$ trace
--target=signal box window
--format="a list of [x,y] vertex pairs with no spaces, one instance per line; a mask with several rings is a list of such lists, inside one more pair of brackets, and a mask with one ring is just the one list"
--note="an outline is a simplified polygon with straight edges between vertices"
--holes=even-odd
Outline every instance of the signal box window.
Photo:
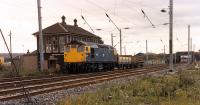
[[65,52],[69,52],[70,51],[70,47],[69,46],[65,46],[65,50],[64,48]]
[[83,52],[84,50],[84,46],[79,46],[77,49],[78,52]]
[[77,48],[77,45],[71,45],[71,48]]

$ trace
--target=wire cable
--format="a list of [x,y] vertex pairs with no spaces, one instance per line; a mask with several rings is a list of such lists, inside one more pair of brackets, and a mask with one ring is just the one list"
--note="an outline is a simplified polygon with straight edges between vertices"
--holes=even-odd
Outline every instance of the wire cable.
[[155,26],[150,19],[146,14],[142,8],[141,10],[142,14],[143,12],[144,18],[146,17],[148,21],[149,21],[153,28],[157,28]]
[[94,30],[92,28],[82,15],[81,16],[84,21],[89,27],[94,34]]

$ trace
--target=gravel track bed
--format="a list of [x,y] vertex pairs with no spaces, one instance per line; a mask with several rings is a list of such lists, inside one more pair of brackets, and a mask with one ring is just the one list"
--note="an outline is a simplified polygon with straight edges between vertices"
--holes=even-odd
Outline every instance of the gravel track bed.
[[[76,97],[78,95],[82,94],[86,92],[94,92],[104,87],[108,84],[116,84],[114,85],[121,84],[125,84],[130,81],[138,78],[145,75],[146,76],[156,76],[165,75],[167,70],[161,70],[163,71],[159,71],[152,73],[145,74],[137,76],[133,76],[122,78],[112,80],[97,84],[93,84],[88,86],[74,88],[62,90],[49,93],[42,94],[30,97],[32,98],[29,99],[31,99],[30,103],[26,103],[27,101],[23,99],[12,100],[3,102],[0,102],[0,105],[53,105],[62,99],[68,96],[72,97]],[[178,67],[179,69],[185,67]]]

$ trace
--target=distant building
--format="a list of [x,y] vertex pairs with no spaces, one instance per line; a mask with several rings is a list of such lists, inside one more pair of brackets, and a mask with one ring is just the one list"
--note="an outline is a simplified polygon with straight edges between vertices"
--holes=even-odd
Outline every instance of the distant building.
[[188,57],[188,52],[186,51],[182,51],[184,52],[176,52],[176,57],[175,55],[176,59],[176,63],[177,62],[185,63],[189,61],[187,60],[191,60],[191,62],[193,62],[195,57],[195,52],[191,51],[190,50],[190,54]]
[[[52,25],[42,30],[43,35],[44,57],[45,62],[44,63],[44,69],[52,69],[59,68],[59,67],[63,62],[64,45],[74,40],[76,40],[90,42],[103,44],[102,38],[78,26],[77,21],[78,20],[74,19],[74,25],[69,25],[65,20],[65,16],[62,16],[62,21],[60,24],[59,22]],[[25,68],[23,69],[39,68],[34,66],[36,66],[34,62],[37,60],[37,66],[39,66],[39,32],[36,32],[32,34],[37,38],[37,49],[34,53],[30,53],[23,56],[20,61],[22,65],[20,66],[23,67]],[[29,63],[24,63],[27,62]]]

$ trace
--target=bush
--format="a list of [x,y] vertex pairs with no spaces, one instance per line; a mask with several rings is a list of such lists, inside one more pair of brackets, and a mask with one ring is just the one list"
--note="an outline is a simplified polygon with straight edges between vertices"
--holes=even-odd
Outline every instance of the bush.
[[15,76],[15,72],[12,70],[10,66],[6,66],[2,65],[1,65],[0,69],[1,67],[0,74],[0,78],[5,78],[14,77]]
[[187,88],[193,85],[194,85],[195,81],[194,77],[190,75],[192,73],[190,72],[182,72],[179,74],[179,78],[180,82],[179,87],[183,88]]

